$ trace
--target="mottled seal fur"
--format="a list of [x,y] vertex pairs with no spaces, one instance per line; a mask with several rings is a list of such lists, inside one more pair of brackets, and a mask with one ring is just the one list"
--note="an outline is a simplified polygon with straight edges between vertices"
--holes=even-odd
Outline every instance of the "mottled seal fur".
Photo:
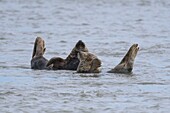
[[78,57],[80,61],[80,62],[77,69],[77,73],[99,73],[100,72],[99,67],[101,66],[101,62],[95,55],[88,52],[84,52],[80,51],[79,50]]
[[55,57],[51,58],[47,64],[47,66],[48,66],[52,65],[52,69],[56,70],[58,69],[62,70],[60,69],[67,70],[76,70],[80,61],[79,62],[78,56],[78,52],[81,51],[88,52],[88,48],[87,50],[85,43],[81,40],[79,40],[76,44],[74,48],[73,48],[71,52],[67,57],[68,58],[64,59],[59,57]]
[[48,61],[47,59],[42,56],[44,55],[46,48],[45,47],[45,43],[43,39],[41,37],[37,37],[35,41],[32,55],[31,64],[31,69],[40,69],[40,70],[48,68],[46,66],[46,65]]
[[119,64],[115,67],[109,71],[107,72],[112,73],[131,73],[132,72],[135,58],[139,49],[139,48],[138,44],[133,44],[130,48],[129,50]]

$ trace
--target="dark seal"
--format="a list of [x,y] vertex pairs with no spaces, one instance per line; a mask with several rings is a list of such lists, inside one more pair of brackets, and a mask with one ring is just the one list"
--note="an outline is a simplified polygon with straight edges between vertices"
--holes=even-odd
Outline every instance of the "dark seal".
[[48,69],[46,66],[46,65],[48,61],[47,59],[42,56],[44,55],[46,48],[45,47],[45,43],[43,39],[41,37],[37,37],[35,41],[32,55],[31,64],[31,69],[37,69],[41,70],[44,69]]
[[47,66],[50,66],[51,64],[52,68],[52,69],[57,70],[62,70],[60,69],[65,70],[77,70],[77,68],[79,64],[80,60],[79,62],[78,56],[78,52],[81,51],[88,52],[88,48],[87,50],[85,43],[83,41],[79,40],[76,44],[74,48],[73,48],[71,52],[67,57],[66,59],[61,58],[59,57],[55,57],[51,58],[47,64]]

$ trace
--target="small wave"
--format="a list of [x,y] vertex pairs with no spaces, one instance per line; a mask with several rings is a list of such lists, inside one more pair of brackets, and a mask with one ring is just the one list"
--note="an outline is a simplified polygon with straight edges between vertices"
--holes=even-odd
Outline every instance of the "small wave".
[[167,85],[165,83],[153,82],[142,82],[140,83],[136,83],[134,84],[145,85]]
[[1,37],[0,40],[6,40],[6,38]]
[[78,76],[83,77],[100,77],[102,75],[98,74],[81,74]]
[[15,68],[26,69],[30,69],[30,67],[28,66],[0,66],[0,68],[4,69],[2,68],[7,69]]
[[116,51],[112,50],[108,50],[104,49],[100,51],[95,52],[98,54],[96,55],[103,56],[112,56],[117,57],[122,56],[122,58],[125,53],[126,52],[118,51],[114,50]]
[[15,49],[11,51],[18,52],[22,52],[26,50],[23,49]]
[[8,92],[0,92],[1,97],[3,95],[7,96],[6,95],[16,94],[15,93],[11,91],[6,91]]
[[91,25],[87,23],[82,23],[81,25],[86,26]]
[[61,40],[60,43],[67,43],[67,41]]
[[57,52],[47,52],[47,54],[54,55],[59,55],[61,53]]

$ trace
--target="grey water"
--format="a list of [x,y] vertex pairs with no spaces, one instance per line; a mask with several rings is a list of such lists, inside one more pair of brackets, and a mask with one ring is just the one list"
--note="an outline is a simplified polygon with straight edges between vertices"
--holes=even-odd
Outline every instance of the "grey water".
[[[170,0],[0,0],[0,113],[112,113],[116,112],[127,113],[168,113],[170,109],[170,22]],[[30,70],[30,63],[34,41],[37,36],[41,36],[46,41],[46,50],[45,57],[49,59],[55,56],[59,56],[65,58],[70,52],[78,40],[84,41],[90,52],[98,56],[102,61],[101,73],[97,74],[79,74],[74,71],[67,71],[63,70],[59,71],[35,70]],[[109,74],[105,72],[117,65],[133,43],[138,43],[140,47],[138,54],[135,60],[133,74]]]

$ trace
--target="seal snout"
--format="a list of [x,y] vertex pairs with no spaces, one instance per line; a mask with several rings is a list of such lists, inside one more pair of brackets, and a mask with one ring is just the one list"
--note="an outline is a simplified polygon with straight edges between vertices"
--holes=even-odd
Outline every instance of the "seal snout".
[[139,49],[139,44],[134,44],[134,46],[135,46],[138,51]]
[[138,49],[139,51],[140,46],[139,48],[139,44],[136,44],[137,51]]

